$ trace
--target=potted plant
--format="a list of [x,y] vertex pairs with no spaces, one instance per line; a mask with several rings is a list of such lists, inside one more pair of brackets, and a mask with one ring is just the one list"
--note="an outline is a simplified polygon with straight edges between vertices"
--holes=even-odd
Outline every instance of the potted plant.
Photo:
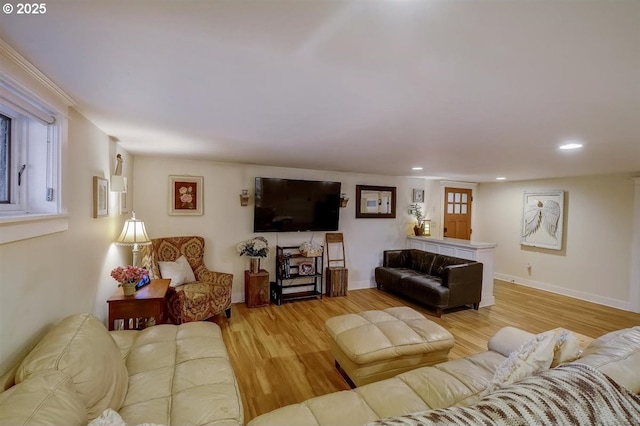
[[252,239],[242,242],[237,246],[237,250],[240,256],[245,255],[250,257],[250,273],[258,273],[260,269],[260,258],[267,257],[269,252],[268,241],[263,237],[259,236]]
[[424,233],[424,216],[422,212],[422,207],[418,204],[411,204],[410,206],[409,213],[413,215],[416,219],[417,223],[414,227],[414,232],[416,236],[422,236]]
[[124,295],[129,296],[134,294],[136,290],[135,287],[148,273],[147,269],[140,267],[129,265],[124,267],[120,266],[112,270],[110,275],[119,283],[118,287],[122,286]]

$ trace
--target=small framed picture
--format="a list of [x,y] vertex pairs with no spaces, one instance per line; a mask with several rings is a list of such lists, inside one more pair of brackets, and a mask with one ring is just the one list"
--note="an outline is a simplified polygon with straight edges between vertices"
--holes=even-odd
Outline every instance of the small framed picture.
[[298,264],[298,274],[301,276],[305,276],[314,275],[315,273],[315,267],[314,262],[301,262],[299,263]]
[[204,178],[201,176],[185,176],[169,175],[169,215],[203,215],[203,182]]
[[125,214],[129,212],[127,196],[127,192],[122,192],[118,194],[119,196],[119,213],[121,214]]
[[412,202],[416,203],[420,203],[424,202],[424,190],[420,189],[413,189],[413,197]]
[[93,180],[93,218],[104,217],[108,215],[108,180],[94,175]]

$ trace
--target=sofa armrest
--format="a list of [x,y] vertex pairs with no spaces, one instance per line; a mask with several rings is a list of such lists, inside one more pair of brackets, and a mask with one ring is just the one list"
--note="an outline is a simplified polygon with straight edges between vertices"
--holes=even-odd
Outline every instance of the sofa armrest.
[[450,292],[449,306],[460,306],[466,304],[480,303],[482,292],[483,264],[478,262],[469,263],[446,266],[442,273],[442,285],[449,288]]
[[410,254],[409,250],[403,249],[397,250],[389,250],[383,251],[383,267],[400,268],[404,268],[409,267],[410,261]]

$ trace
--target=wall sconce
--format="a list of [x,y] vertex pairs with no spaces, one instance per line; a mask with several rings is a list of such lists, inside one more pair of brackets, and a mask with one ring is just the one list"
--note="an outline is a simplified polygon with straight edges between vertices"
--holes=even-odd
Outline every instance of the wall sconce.
[[244,189],[243,189],[241,194],[239,195],[240,199],[240,205],[243,206],[247,206],[249,201],[249,199],[248,190]]
[[121,154],[117,154],[116,159],[117,159],[116,166],[115,170],[113,175],[111,175],[110,182],[110,190],[113,192],[127,192],[127,178],[122,176],[122,158]]
[[347,207],[348,201],[349,201],[349,197],[345,194],[347,193],[341,193],[340,202],[340,207],[343,208]]

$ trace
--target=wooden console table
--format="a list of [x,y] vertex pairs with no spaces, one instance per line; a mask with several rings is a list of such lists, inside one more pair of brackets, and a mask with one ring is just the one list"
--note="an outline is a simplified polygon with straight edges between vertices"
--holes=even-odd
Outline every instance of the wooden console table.
[[148,285],[137,291],[134,295],[128,296],[124,296],[122,287],[119,287],[115,293],[107,300],[109,307],[109,330],[119,330],[142,329],[148,326],[158,324],[162,324],[165,320],[165,296],[169,287],[170,279],[152,279]]

